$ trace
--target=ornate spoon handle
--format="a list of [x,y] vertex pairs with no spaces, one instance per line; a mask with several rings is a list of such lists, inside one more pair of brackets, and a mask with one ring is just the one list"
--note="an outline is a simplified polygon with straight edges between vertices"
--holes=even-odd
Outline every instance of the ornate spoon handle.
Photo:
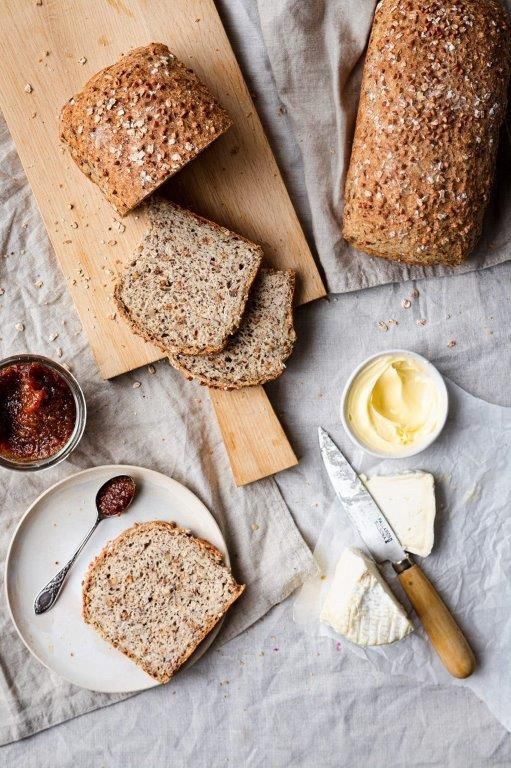
[[47,611],[54,605],[58,598],[67,575],[79,554],[83,549],[95,530],[101,519],[99,516],[93,526],[83,540],[71,559],[67,563],[48,583],[39,593],[35,599],[34,606],[34,610],[36,614],[41,614]]

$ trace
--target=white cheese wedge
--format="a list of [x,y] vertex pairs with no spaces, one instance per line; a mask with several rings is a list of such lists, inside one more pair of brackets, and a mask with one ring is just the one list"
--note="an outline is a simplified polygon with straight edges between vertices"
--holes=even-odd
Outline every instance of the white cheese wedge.
[[394,530],[403,548],[408,551],[423,557],[429,555],[432,549],[434,541],[434,523],[436,510],[434,484],[434,479],[431,474],[420,471],[414,471],[391,476],[374,476],[364,480],[366,486]]
[[391,643],[403,638],[413,631],[413,626],[409,620],[404,609],[392,593],[374,562],[359,550],[349,548],[344,550],[337,564],[334,577],[320,615],[321,621],[331,626],[334,630],[354,643],[365,646],[373,646]]

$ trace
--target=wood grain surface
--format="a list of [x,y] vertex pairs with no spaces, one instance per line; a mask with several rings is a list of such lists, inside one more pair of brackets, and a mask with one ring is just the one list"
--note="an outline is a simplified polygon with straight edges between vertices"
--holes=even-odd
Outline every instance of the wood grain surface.
[[[98,70],[116,61],[124,51],[151,42],[163,42],[203,79],[234,119],[235,127],[165,185],[164,193],[210,218],[261,244],[270,265],[295,268],[298,274],[297,304],[325,296],[324,287],[222,24],[212,0],[43,0],[40,6],[35,0],[2,0],[0,16],[5,33],[0,48],[0,104],[32,188],[62,270],[102,376],[110,378],[160,358],[161,352],[134,335],[116,312],[111,293],[118,272],[140,241],[146,225],[143,214],[135,212],[121,219],[103,197],[99,190],[82,174],[58,142],[58,118],[61,107]],[[289,466],[293,452],[276,439],[280,426],[261,387],[245,397],[213,396],[215,408],[222,424],[245,430],[248,413],[266,413],[266,418],[252,424],[254,445],[262,440],[275,447],[274,461],[258,463],[255,472],[252,453],[247,464],[243,454],[250,454],[251,440],[234,441],[230,459],[239,482],[251,481],[261,471],[267,474]]]

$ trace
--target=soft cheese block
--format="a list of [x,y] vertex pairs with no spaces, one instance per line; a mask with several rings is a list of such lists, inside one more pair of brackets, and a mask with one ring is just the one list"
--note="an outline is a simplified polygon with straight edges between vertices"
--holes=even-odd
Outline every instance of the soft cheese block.
[[432,549],[434,541],[434,524],[436,509],[434,483],[434,479],[431,474],[420,471],[415,471],[389,476],[374,476],[368,479],[363,478],[366,486],[383,513],[390,523],[402,546],[405,550],[423,557],[429,555]]
[[319,618],[353,643],[365,646],[372,646],[388,644],[403,638],[413,631],[413,626],[409,620],[404,609],[393,594],[380,573],[375,563],[358,549],[347,548],[343,552],[337,564],[334,577]]

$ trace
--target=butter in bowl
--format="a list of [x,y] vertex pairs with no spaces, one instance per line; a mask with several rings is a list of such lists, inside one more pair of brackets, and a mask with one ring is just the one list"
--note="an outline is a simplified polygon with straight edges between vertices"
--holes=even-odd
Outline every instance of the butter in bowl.
[[353,372],[347,382],[342,395],[341,406],[341,419],[346,432],[355,444],[369,454],[383,458],[404,458],[416,455],[431,445],[440,434],[446,422],[448,410],[448,395],[445,383],[440,373],[428,360],[415,352],[399,349],[373,355],[362,362]]

